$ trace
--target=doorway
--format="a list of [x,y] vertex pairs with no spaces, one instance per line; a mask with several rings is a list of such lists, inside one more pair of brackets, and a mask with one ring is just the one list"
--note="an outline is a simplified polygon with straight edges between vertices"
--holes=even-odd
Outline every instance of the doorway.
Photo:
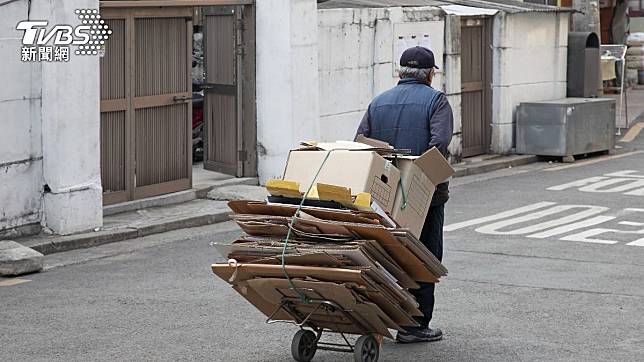
[[102,9],[101,14],[112,31],[112,36],[106,46],[105,54],[100,60],[101,174],[105,205],[179,191],[191,188],[191,134],[190,121],[192,117],[191,65],[189,61],[192,51],[192,9],[187,7],[159,8],[114,8]]
[[255,20],[254,7],[246,5],[214,6],[203,8],[204,38],[204,54],[205,81],[203,85],[204,93],[204,116],[205,120],[204,141],[204,169],[219,172],[241,177],[252,177],[257,175],[256,141],[255,71]]
[[[101,173],[104,205],[117,203],[185,190],[192,187],[193,152],[203,158],[205,169],[240,176],[256,176],[255,35],[255,10],[251,0],[202,0],[181,2],[133,2],[101,1],[101,14],[112,33],[100,62],[101,114]],[[203,123],[198,121],[203,113]]]
[[463,146],[462,157],[469,157],[487,153],[490,147],[491,129],[491,68],[492,64],[491,41],[491,23],[488,18],[472,18],[468,17],[461,20],[461,80],[462,84],[461,93],[462,129]]

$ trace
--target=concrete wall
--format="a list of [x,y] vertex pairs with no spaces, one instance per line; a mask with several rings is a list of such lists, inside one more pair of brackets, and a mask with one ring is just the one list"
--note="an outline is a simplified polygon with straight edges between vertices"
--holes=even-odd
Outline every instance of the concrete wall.
[[598,36],[601,34],[600,13],[600,0],[572,0],[572,8],[579,11],[573,14],[572,13],[571,26],[572,31],[583,32],[595,32]]
[[42,174],[41,109],[40,85],[41,69],[37,64],[21,63],[20,53],[22,34],[15,30],[16,23],[20,20],[27,19],[27,11],[26,0],[8,4],[0,8],[0,58],[2,62],[0,69],[0,119],[2,127],[0,133],[0,232],[26,225],[40,222],[42,206]]
[[631,33],[640,32],[644,32],[644,17],[633,17],[631,18],[630,19],[630,31]]
[[[102,192],[100,182],[99,113],[99,58],[70,55],[69,63],[22,63],[20,57],[22,32],[14,29],[20,20],[27,20],[28,1],[18,1],[0,7],[0,58],[3,62],[0,72],[0,116],[2,120],[2,131],[0,135],[0,233],[7,234],[11,230],[36,223],[62,234],[90,229],[102,225]],[[31,4],[30,19],[46,19],[52,24],[79,24],[74,10],[78,8],[98,8],[98,0],[33,0]],[[51,191],[45,193],[45,184]]]
[[[423,7],[360,9],[318,9],[313,0],[266,0],[257,3],[257,85],[259,172],[261,182],[281,175],[288,152],[298,141],[312,139],[326,141],[353,138],[358,125],[372,98],[396,84],[395,64],[398,60],[395,43],[400,33],[412,31],[426,32],[430,34],[441,68],[434,81],[433,87],[446,93],[454,111],[455,128],[450,150],[454,162],[460,159],[462,147],[461,95],[460,20],[459,16],[445,15],[439,8]],[[514,111],[519,102],[565,97],[566,79],[566,55],[568,15],[548,13],[528,13],[513,15],[498,14],[494,19],[492,152],[507,153],[512,152],[514,139]]]
[[[454,32],[445,35],[445,24],[452,29],[451,17],[444,18],[440,9],[429,7],[413,8],[343,9],[320,10],[318,14],[319,30],[319,80],[320,116],[319,121],[320,139],[327,141],[342,139],[353,139],[357,127],[373,97],[395,85],[399,79],[394,71],[394,66],[398,61],[398,55],[395,51],[395,41],[401,32],[428,32],[432,39],[432,43],[441,68],[434,80],[433,87],[446,92],[455,112],[455,132],[460,133],[460,46],[458,41],[460,33],[460,21]],[[460,154],[460,136],[456,133],[451,151],[456,154]]]
[[494,153],[511,153],[514,146],[515,112],[516,106],[521,102],[564,98],[566,94],[566,72],[567,52],[568,14],[538,13],[525,13],[512,15],[500,13],[495,16],[493,35],[493,78],[492,82],[493,116],[491,148]]
[[[455,161],[460,159],[462,144],[460,53],[460,17],[452,15],[442,16],[440,10],[432,8],[390,8],[386,9],[336,9],[319,11],[320,115],[320,135],[323,140],[351,139],[371,99],[378,94],[394,85],[398,79],[392,74],[392,63],[397,61],[392,51],[396,24],[430,21],[444,21],[444,34],[435,34],[443,43],[443,66],[432,86],[446,93],[454,112],[455,125],[450,151]],[[521,102],[565,97],[566,79],[566,58],[568,14],[530,13],[511,15],[498,14],[494,19],[493,54],[493,104],[492,151],[498,153],[510,153],[514,146],[514,108]]]
[[268,179],[281,177],[289,150],[297,146],[299,141],[319,138],[317,124],[318,110],[317,4],[315,0],[264,0],[256,2],[256,30],[257,38],[256,75],[258,162],[258,173],[262,185]]

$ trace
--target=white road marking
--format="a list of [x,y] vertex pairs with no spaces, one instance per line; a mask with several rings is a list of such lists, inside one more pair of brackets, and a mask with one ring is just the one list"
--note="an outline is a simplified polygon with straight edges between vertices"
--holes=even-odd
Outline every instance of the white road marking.
[[625,195],[640,196],[644,196],[644,188],[640,188],[640,189],[635,190],[625,193]]
[[562,226],[549,230],[539,233],[526,236],[532,238],[537,238],[541,239],[568,233],[577,230],[589,227],[596,226],[603,223],[616,219],[616,216],[596,216],[596,217]]
[[[644,180],[639,179],[627,178],[614,178],[598,182],[579,188],[579,191],[585,192],[606,193],[619,193],[632,190],[633,189],[640,188],[644,187]],[[604,187],[625,182],[629,182],[627,184],[610,188],[604,189]]]
[[626,244],[626,245],[633,246],[644,246],[644,238],[631,242]]
[[578,180],[564,184],[547,188],[546,190],[556,191],[560,191],[575,187],[581,187],[605,180],[609,179],[609,177],[601,176],[597,176],[588,178]]
[[[644,223],[640,215],[636,215],[636,220],[629,219],[634,213],[644,213],[644,208],[629,208],[614,210],[607,215],[596,215],[611,211],[608,207],[588,205],[559,205],[555,202],[541,202],[488,216],[453,224],[445,227],[445,231],[452,231],[471,226],[479,233],[491,235],[522,235],[534,239],[540,239],[563,236],[558,240],[603,244],[616,244],[621,241],[598,238],[599,235],[609,233],[624,235],[637,235],[638,240],[628,242],[621,238],[623,244],[637,246],[644,246],[644,239],[640,236],[644,234]],[[620,225],[628,228],[600,228],[596,226],[616,219],[620,219],[612,225]],[[529,224],[512,230],[503,230],[509,227],[527,222]],[[529,223],[549,216],[547,221],[538,222],[531,225]],[[573,211],[573,213],[566,215],[568,211]]]
[[624,211],[629,213],[632,212],[644,212],[644,208],[627,208],[625,209],[624,210]]
[[617,224],[628,226],[644,226],[644,223],[628,221],[622,221]]
[[444,227],[444,231],[452,231],[467,227],[481,224],[493,221],[511,217],[519,214],[536,210],[544,208],[550,206],[557,204],[554,202],[540,202],[515,209],[499,213],[485,217],[478,218],[462,222],[449,225]]
[[638,174],[638,170],[623,170],[599,176],[596,176],[573,181],[560,185],[548,187],[547,190],[554,191],[561,191],[576,187],[579,191],[585,192],[602,193],[622,193],[631,196],[644,196],[644,175]]
[[[495,235],[518,235],[532,233],[573,222],[601,213],[609,209],[605,207],[581,205],[560,205],[548,209],[536,212],[512,219],[500,221],[477,228],[476,231],[481,233]],[[513,225],[529,221],[540,219],[546,216],[558,214],[570,210],[579,208],[585,208],[586,210],[567,216],[544,222],[518,229],[509,231],[500,231],[500,229]]]
[[595,236],[610,232],[613,233],[618,233],[620,230],[600,228],[595,228],[561,238],[560,240],[568,241],[585,242],[591,243],[610,244],[615,244],[619,241],[598,239],[590,238],[591,236]]
[[612,173],[607,174],[604,176],[615,177],[620,177],[639,178],[644,179],[644,175],[639,175],[633,174],[639,172],[636,170],[622,170],[624,171],[620,171]]

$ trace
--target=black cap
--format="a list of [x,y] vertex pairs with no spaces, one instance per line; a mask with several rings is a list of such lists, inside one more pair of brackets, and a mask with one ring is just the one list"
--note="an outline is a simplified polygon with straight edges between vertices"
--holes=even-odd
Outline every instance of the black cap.
[[434,68],[439,69],[435,63],[434,55],[432,51],[424,47],[418,46],[406,49],[402,54],[400,60],[400,66],[422,69]]

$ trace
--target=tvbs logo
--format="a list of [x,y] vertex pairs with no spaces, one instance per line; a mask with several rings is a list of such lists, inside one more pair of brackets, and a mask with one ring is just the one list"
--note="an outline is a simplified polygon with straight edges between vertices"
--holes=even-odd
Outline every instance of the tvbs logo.
[[107,41],[112,33],[109,28],[96,9],[76,9],[75,11],[80,21],[80,25],[59,24],[51,27],[48,21],[40,20],[34,20],[22,21],[17,24],[16,29],[24,31],[22,42],[22,61],[69,61],[69,46],[76,46],[75,55],[102,55]]

